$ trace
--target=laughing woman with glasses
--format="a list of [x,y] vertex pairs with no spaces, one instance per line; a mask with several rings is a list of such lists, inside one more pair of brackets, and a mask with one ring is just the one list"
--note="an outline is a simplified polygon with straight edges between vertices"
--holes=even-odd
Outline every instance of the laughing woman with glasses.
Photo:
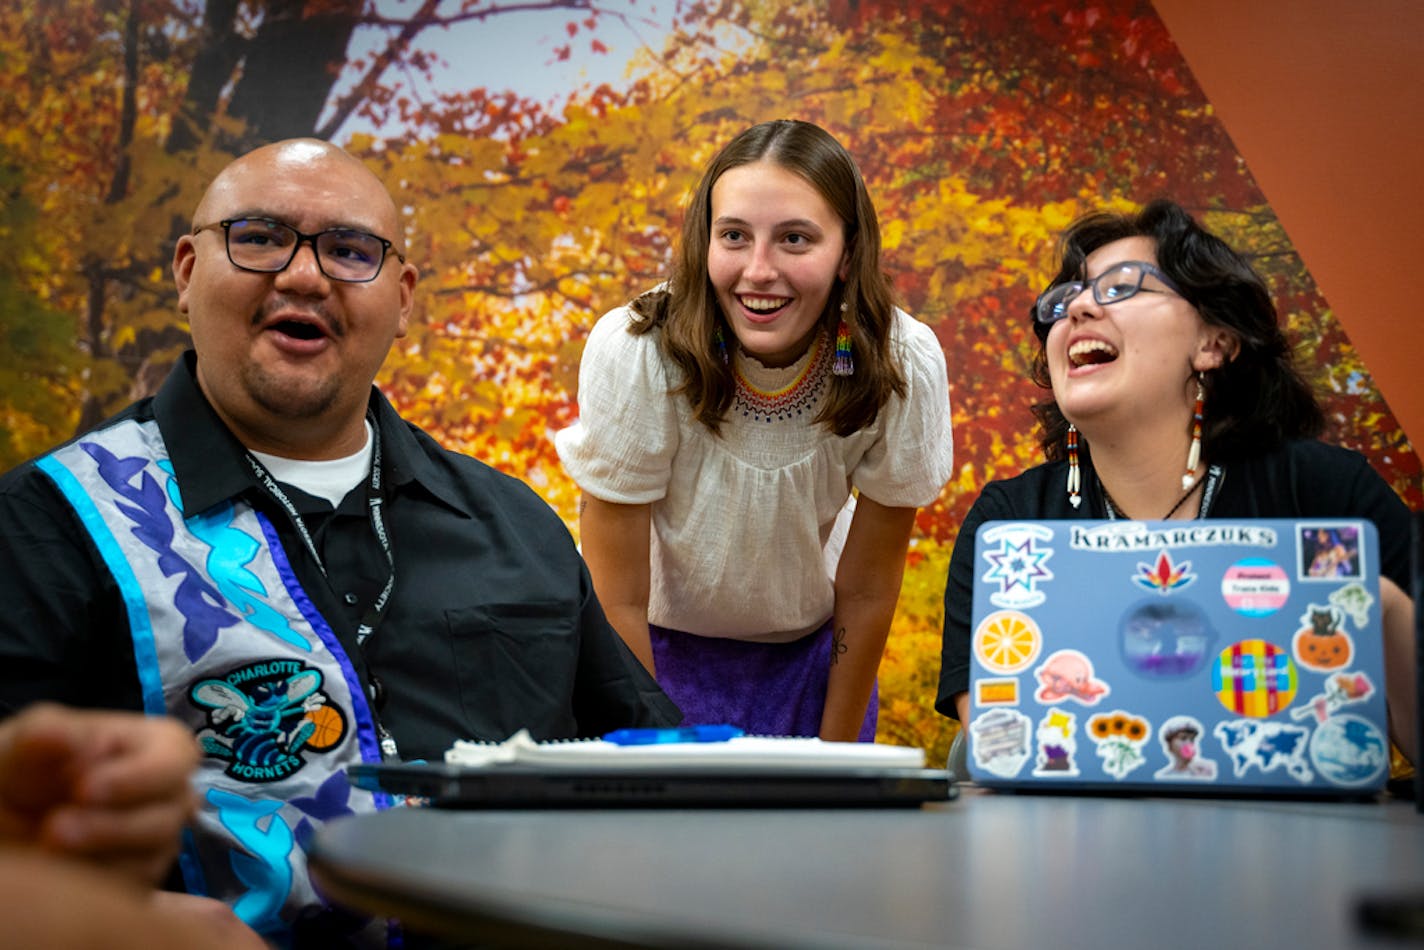
[[1408,596],[1408,510],[1362,455],[1317,441],[1325,416],[1294,361],[1266,286],[1247,261],[1170,201],[1156,201],[1132,216],[1096,212],[1075,222],[1060,239],[1061,269],[1029,312],[1040,344],[1032,377],[1051,397],[1034,408],[1047,461],[1015,478],[987,484],[961,527],[949,570],[938,711],[962,721],[967,715],[975,532],[984,521],[1053,519],[1370,518],[1379,531],[1389,711],[1395,742],[1410,756],[1415,750],[1413,606]]

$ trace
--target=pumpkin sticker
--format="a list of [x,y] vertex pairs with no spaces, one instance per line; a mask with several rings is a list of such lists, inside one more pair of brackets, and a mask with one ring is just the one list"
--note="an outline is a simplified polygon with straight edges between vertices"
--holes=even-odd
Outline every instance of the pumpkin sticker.
[[1306,669],[1318,672],[1330,672],[1342,669],[1349,665],[1354,656],[1354,646],[1351,638],[1344,628],[1344,612],[1335,605],[1319,606],[1311,603],[1300,619],[1302,626],[1295,634],[1292,640],[1292,650],[1297,663]]

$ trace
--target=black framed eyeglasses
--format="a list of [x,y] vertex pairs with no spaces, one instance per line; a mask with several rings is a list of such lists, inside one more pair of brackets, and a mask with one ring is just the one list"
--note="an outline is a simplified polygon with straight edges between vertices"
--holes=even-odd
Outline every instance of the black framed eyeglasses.
[[[332,228],[313,234],[306,234],[278,221],[262,218],[239,218],[223,220],[193,229],[192,234],[219,227],[224,231],[227,257],[239,269],[262,273],[278,273],[287,268],[304,242],[312,245],[320,271],[331,280],[356,283],[373,281],[379,274],[387,255],[394,248],[391,241],[361,230],[346,228]],[[395,252],[400,262],[405,263],[405,255]]]
[[1037,298],[1034,311],[1036,322],[1041,325],[1050,326],[1067,315],[1069,304],[1086,288],[1091,287],[1094,299],[1098,304],[1106,306],[1129,299],[1140,292],[1163,293],[1159,290],[1143,286],[1144,279],[1149,274],[1163,283],[1171,293],[1182,296],[1181,292],[1164,272],[1150,263],[1139,261],[1126,261],[1114,265],[1090,281],[1074,281],[1053,285]]

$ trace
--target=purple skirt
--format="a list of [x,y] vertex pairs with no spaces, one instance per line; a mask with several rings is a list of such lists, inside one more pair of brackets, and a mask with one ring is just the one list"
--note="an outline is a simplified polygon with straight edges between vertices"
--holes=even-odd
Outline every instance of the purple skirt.
[[[649,624],[658,683],[684,714],[684,724],[732,724],[753,735],[814,737],[818,734],[826,697],[832,641],[831,622],[794,642],[764,643],[694,635]],[[858,741],[874,742],[878,712],[878,689],[873,689]]]

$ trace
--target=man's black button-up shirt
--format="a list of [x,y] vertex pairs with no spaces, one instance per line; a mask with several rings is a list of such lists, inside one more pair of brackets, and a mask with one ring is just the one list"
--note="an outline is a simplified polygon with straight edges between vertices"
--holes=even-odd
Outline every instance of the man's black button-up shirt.
[[[401,758],[439,759],[455,739],[502,740],[524,727],[537,739],[591,736],[622,726],[674,724],[680,715],[612,629],[594,596],[591,580],[567,530],[553,511],[529,487],[469,457],[445,450],[417,427],[404,421],[374,387],[370,404],[382,439],[384,512],[397,574],[390,604],[374,634],[358,648],[355,630],[390,575],[390,565],[371,528],[364,481],[335,508],[294,488],[287,492],[314,541],[327,572],[311,557],[286,510],[262,489],[241,446],[217,417],[196,384],[194,354],[180,361],[156,396],[134,404],[117,418],[156,419],[170,453],[186,511],[197,513],[240,496],[268,516],[307,595],[337,635],[369,690],[376,677],[383,695],[376,713],[398,742]],[[80,706],[141,709],[140,692],[121,592],[71,508],[44,474],[28,462],[0,481],[0,715],[42,698]]]

